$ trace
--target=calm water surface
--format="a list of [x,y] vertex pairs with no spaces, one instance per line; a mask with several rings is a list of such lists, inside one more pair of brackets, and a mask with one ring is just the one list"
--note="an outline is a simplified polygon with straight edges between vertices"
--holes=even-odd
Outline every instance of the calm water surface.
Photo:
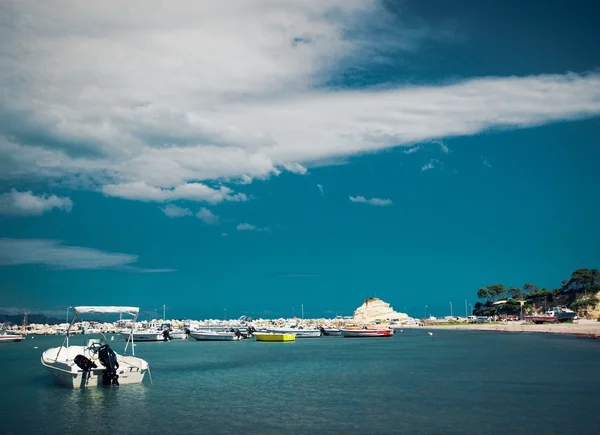
[[[435,331],[433,341],[424,329],[406,330],[392,338],[358,339],[337,338],[305,339],[290,343],[176,341],[138,344],[135,353],[149,362],[154,382],[117,388],[105,387],[76,391],[55,385],[52,377],[46,374],[39,360],[42,350],[61,344],[62,337],[38,337],[19,343],[0,344],[0,434],[189,434],[489,434],[600,434],[600,342],[552,335],[514,334],[459,331]],[[125,344],[116,337],[111,344],[119,353]]]

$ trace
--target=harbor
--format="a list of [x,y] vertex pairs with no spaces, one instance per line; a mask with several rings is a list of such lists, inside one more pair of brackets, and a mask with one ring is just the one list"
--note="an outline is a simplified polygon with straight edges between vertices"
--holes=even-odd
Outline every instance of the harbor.
[[[561,433],[587,433],[599,423],[593,398],[600,387],[596,374],[600,348],[592,342],[559,335],[517,334],[444,330],[433,330],[435,341],[421,328],[399,330],[392,338],[357,339],[331,338],[299,340],[289,343],[264,343],[248,340],[233,342],[198,342],[194,340],[172,340],[168,342],[141,342],[136,344],[136,355],[148,362],[152,375],[152,383],[147,375],[142,384],[98,387],[77,391],[57,385],[52,377],[44,374],[39,358],[43,350],[61,345],[64,336],[37,336],[20,343],[6,343],[0,353],[0,369],[13,375],[0,377],[0,388],[14,392],[0,400],[5,409],[35,409],[35,419],[25,419],[20,411],[4,417],[2,433],[34,433],[41,423],[47,425],[44,434],[70,434],[101,427],[103,432],[143,433],[196,433],[200,426],[203,432],[218,435],[241,433],[299,434],[332,433],[356,434],[377,433],[419,433],[460,434],[476,420],[479,433],[492,433],[496,425],[497,410],[501,408],[515,417],[505,424],[505,430],[515,434],[527,434],[530,415],[518,411],[535,402],[537,415],[553,415],[553,429]],[[557,406],[555,397],[568,391],[573,405]],[[126,342],[116,334],[115,341],[108,341],[119,355]],[[500,359],[492,376],[486,366],[491,358]],[[511,372],[523,378],[519,386],[508,380]],[[577,370],[567,369],[575,354],[579,360]],[[547,388],[554,394],[540,394],[534,386]],[[75,336],[72,343],[77,345],[85,336]],[[543,375],[537,364],[544,360]]]

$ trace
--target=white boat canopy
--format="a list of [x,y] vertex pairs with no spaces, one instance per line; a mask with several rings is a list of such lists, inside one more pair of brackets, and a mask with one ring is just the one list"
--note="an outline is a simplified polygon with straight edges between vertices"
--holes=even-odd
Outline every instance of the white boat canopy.
[[76,314],[94,313],[97,314],[117,314],[121,313],[125,314],[136,315],[140,312],[138,307],[111,306],[79,306],[74,308]]

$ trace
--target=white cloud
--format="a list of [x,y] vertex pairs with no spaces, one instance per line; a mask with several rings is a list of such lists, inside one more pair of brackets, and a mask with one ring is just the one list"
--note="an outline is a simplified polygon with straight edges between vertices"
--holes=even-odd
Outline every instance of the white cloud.
[[600,113],[600,73],[469,79],[455,84],[355,90],[328,89],[325,85],[332,76],[382,58],[381,51],[414,52],[435,30],[409,28],[401,17],[395,22],[378,2],[337,0],[329,2],[203,2],[182,0],[150,9],[139,2],[82,2],[75,7],[69,2],[50,0],[43,2],[0,2],[0,14],[10,18],[0,23],[0,79],[6,94],[0,98],[0,180],[17,182],[51,178],[120,198],[161,202],[182,199],[212,203],[245,200],[245,196],[225,187],[210,187],[208,181],[241,180],[246,183],[288,171],[304,174],[307,166],[344,161],[348,156],[453,136],[472,135],[493,128],[523,128],[551,122],[595,116]]
[[145,201],[156,201],[161,202],[173,200],[184,199],[217,203],[223,201],[247,201],[247,196],[241,193],[233,194],[231,189],[224,186],[214,189],[202,183],[190,183],[177,186],[173,188],[162,188],[149,185],[143,182],[131,182],[133,183],[113,184],[104,186],[102,190],[105,195],[110,196],[114,196],[129,199],[135,199]]
[[358,196],[354,197],[350,196],[349,198],[351,202],[360,203],[364,203],[376,206],[388,206],[392,204],[392,202],[390,199],[372,198],[368,199],[363,196]]
[[439,160],[435,159],[431,159],[425,164],[421,167],[421,171],[427,171],[435,168],[439,162]]
[[447,145],[445,145],[443,141],[440,140],[432,142],[437,145],[438,145],[443,153],[449,153],[450,151]]
[[206,208],[202,207],[195,216],[199,219],[204,223],[208,225],[215,225],[219,223],[219,217],[214,214],[209,210]]
[[423,148],[421,146],[417,146],[415,147],[414,147],[403,150],[402,151],[403,154],[407,154],[407,155],[415,153]]
[[223,233],[222,231],[221,236],[226,237],[228,236],[228,233],[224,232]]
[[72,209],[73,203],[69,197],[60,197],[53,195],[42,194],[38,196],[34,195],[31,191],[20,192],[12,188],[9,192],[0,195],[0,215],[17,216],[40,216],[46,212],[56,209],[66,211],[68,214]]
[[267,232],[271,232],[270,228],[266,227],[261,228],[251,224],[245,223],[241,223],[237,225],[236,229],[239,231],[248,231]]
[[172,272],[174,269],[146,269],[133,266],[138,260],[138,255],[114,253],[83,247],[62,245],[62,241],[42,239],[20,239],[0,238],[0,265],[7,266],[29,264],[36,264],[45,265],[61,269],[115,269],[132,271],[144,273],[163,272]]
[[321,184],[317,184],[317,188],[318,188],[321,195],[322,196],[324,196],[324,189],[322,185]]
[[184,208],[169,204],[165,207],[161,209],[166,216],[173,218],[189,216],[192,214],[192,211],[186,208]]
[[491,168],[492,166],[487,158],[482,156],[481,159],[482,157],[482,162],[485,167]]

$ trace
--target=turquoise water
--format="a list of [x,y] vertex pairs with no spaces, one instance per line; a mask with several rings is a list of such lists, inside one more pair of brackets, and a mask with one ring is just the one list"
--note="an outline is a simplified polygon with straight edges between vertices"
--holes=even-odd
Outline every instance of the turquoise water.
[[[425,330],[406,330],[392,338],[357,339],[337,338],[307,339],[289,343],[175,341],[137,344],[136,355],[149,361],[154,382],[117,388],[105,387],[76,391],[55,385],[52,377],[46,374],[39,360],[42,350],[61,344],[61,337],[38,337],[19,343],[0,344],[0,377],[2,421],[0,433],[5,434],[225,434],[493,434],[596,434],[600,433],[600,342],[553,335],[515,334],[457,331],[435,331],[433,342]],[[123,349],[124,341],[110,343],[118,352]]]

